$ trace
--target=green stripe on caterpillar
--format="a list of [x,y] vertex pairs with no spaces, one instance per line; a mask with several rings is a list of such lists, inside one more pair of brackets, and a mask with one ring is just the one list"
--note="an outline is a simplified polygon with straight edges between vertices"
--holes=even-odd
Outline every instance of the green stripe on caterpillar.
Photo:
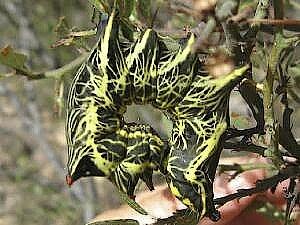
[[[160,170],[165,176],[172,193],[190,208],[198,212],[200,217],[207,216],[214,220],[218,220],[219,216],[212,201],[213,195],[212,185],[213,177],[208,176],[209,160],[215,153],[219,146],[220,140],[227,127],[226,120],[228,106],[229,94],[233,87],[238,83],[248,67],[243,67],[234,71],[229,75],[216,79],[200,72],[201,65],[193,49],[195,38],[192,33],[184,45],[177,45],[172,42],[172,50],[167,41],[172,39],[161,36],[152,29],[146,29],[134,43],[125,41],[119,36],[118,18],[113,11],[103,32],[97,44],[93,49],[88,59],[78,70],[71,85],[68,98],[67,109],[66,132],[68,144],[68,171],[67,182],[70,186],[77,179],[87,176],[104,176],[111,180],[120,190],[130,196],[134,195],[134,191],[137,183],[140,179],[146,183],[150,190],[154,188],[152,182],[152,176],[153,170]],[[125,122],[123,116],[126,110],[126,106],[132,104],[150,104],[168,114],[173,123],[172,136],[168,143],[163,141],[151,126]]]

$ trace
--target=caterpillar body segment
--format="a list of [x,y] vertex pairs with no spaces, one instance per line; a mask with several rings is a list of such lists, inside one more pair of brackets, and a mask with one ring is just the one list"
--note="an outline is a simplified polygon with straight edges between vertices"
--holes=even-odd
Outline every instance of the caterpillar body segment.
[[128,87],[132,89],[131,90],[130,101],[127,101],[127,104],[133,104],[131,103],[140,104],[146,104],[152,102],[156,97],[156,73],[159,56],[159,47],[157,44],[157,36],[155,32],[151,29],[147,29],[140,37],[135,43],[132,47],[130,53],[126,58],[126,64],[128,72],[128,78],[130,82]]
[[179,104],[175,107],[173,112],[170,110],[174,117],[179,119],[174,121],[172,135],[170,142],[171,147],[168,160],[167,169],[170,178],[167,179],[171,192],[190,208],[200,213],[200,218],[205,215],[209,216],[212,220],[216,220],[220,217],[214,206],[212,187],[213,178],[209,176],[210,159],[218,150],[221,137],[225,131],[227,127],[226,119],[228,107],[228,97],[232,89],[239,81],[248,67],[246,66],[233,72],[225,77],[214,80],[210,77],[196,77],[190,89]]
[[[205,215],[212,217],[217,214],[213,203],[212,184],[213,180],[210,179],[207,172],[208,166],[206,163],[217,150],[220,136],[225,131],[226,123],[222,122],[220,125],[215,114],[212,119],[206,123],[201,120],[204,118],[198,119],[196,118],[180,120],[175,124],[180,124],[179,127],[174,126],[173,133],[171,140],[171,147],[169,156],[167,169],[169,178],[167,179],[171,192],[185,204],[190,208],[199,213],[201,218]],[[214,129],[219,132],[215,134]]]
[[198,74],[194,77],[193,81],[190,85],[188,92],[184,96],[182,100],[174,107],[168,110],[168,112],[175,120],[188,118],[199,117],[203,118],[205,117],[209,118],[212,112],[220,112],[220,116],[221,118],[223,113],[228,109],[228,104],[229,96],[231,91],[242,78],[246,71],[250,67],[245,66],[235,70],[229,74],[219,78],[215,78],[215,79],[208,75]]
[[191,83],[193,76],[198,64],[195,54],[192,53],[192,46],[196,40],[192,35],[186,45],[178,47],[177,51],[170,51],[166,42],[160,39],[161,37],[156,32],[151,29],[147,29],[140,37],[132,47],[125,60],[126,63],[125,70],[129,72],[128,77],[130,81],[128,84],[127,89],[128,96],[124,96],[125,101],[128,105],[133,103],[138,104],[151,104],[155,107],[161,109],[168,109],[173,107],[181,100],[188,88],[189,83]]
[[160,47],[162,51],[160,63],[159,62],[157,73],[157,95],[155,100],[152,104],[153,106],[162,110],[168,110],[174,108],[182,99],[184,97],[192,82],[194,75],[200,66],[200,63],[197,57],[193,52],[193,46],[195,42],[195,38],[194,35],[191,35],[187,42],[183,45],[179,45],[176,51],[172,50],[170,52],[169,48],[175,48],[171,46],[163,39],[159,41]]
[[164,143],[156,133],[150,126],[146,125],[141,125],[133,123],[129,124],[125,124],[123,128],[116,133],[126,139],[126,156],[118,165],[114,171],[110,174],[109,179],[122,191],[126,193],[130,196],[133,196],[135,187],[139,179],[143,180],[149,188],[150,190],[154,189],[152,181],[152,176],[153,170],[158,170],[161,163],[160,155],[161,155],[164,148]]
[[209,176],[210,161],[211,158],[218,149],[220,140],[227,127],[226,119],[228,107],[228,98],[231,90],[241,79],[248,67],[246,66],[239,69],[235,70],[230,74],[222,78],[214,79],[208,76],[196,76],[193,82],[190,89],[186,94],[183,99],[173,110],[168,111],[172,116],[173,120],[173,126],[172,137],[170,141],[171,148],[168,157],[167,169],[169,178],[167,179],[171,192],[185,204],[190,208],[199,212],[200,218],[205,215],[209,216],[212,220],[216,220],[220,217],[213,203],[213,196],[212,187],[213,177]]
[[[66,131],[68,143],[69,154],[67,166],[68,165],[69,174],[75,173],[76,166],[79,165],[80,159],[85,155],[91,155],[92,151],[94,156],[101,156],[98,165],[101,165],[104,159],[101,155],[94,154],[99,148],[95,142],[96,138],[104,137],[112,134],[121,127],[122,121],[122,116],[126,109],[120,97],[125,93],[126,83],[115,68],[120,69],[124,68],[124,63],[123,59],[126,52],[126,47],[127,43],[120,42],[118,35],[118,21],[114,19],[114,11],[108,21],[107,25],[87,60],[78,70],[71,84],[67,104],[67,110]],[[115,167],[110,165],[111,168]]]

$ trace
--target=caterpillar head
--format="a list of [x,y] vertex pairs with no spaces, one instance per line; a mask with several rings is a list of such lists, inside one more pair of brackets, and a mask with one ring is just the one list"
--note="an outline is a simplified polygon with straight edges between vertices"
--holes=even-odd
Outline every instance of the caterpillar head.
[[77,180],[83,177],[94,176],[98,176],[102,177],[105,176],[104,172],[98,169],[97,167],[90,156],[84,156],[84,157],[80,159],[78,163],[68,163],[68,173],[66,176],[66,183],[70,186]]

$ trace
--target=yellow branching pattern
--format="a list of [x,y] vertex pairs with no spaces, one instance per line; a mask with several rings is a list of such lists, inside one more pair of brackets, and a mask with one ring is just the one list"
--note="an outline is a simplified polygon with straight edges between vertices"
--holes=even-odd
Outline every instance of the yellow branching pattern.
[[[118,36],[118,20],[113,12],[103,33],[87,60],[78,70],[70,87],[67,106],[66,132],[68,144],[68,161],[67,165],[69,176],[73,181],[85,176],[104,176],[111,180],[120,190],[133,197],[138,180],[144,181],[150,190],[154,189],[152,182],[152,174],[154,170],[160,170],[165,176],[172,193],[191,209],[198,211],[202,218],[206,215],[217,220],[218,214],[213,204],[212,177],[208,176],[209,160],[218,149],[223,135],[227,127],[226,120],[230,90],[239,82],[248,67],[244,66],[223,77],[215,79],[208,75],[200,72],[201,64],[196,55],[192,52],[196,37],[192,35],[187,39],[186,43],[181,45],[171,38],[161,36],[151,29],[144,31],[134,43],[123,43]],[[126,110],[126,106],[133,103],[140,104],[151,104],[155,107],[160,109],[170,117],[173,123],[172,138],[167,142],[162,140],[150,125],[143,125],[124,121],[123,115]]]

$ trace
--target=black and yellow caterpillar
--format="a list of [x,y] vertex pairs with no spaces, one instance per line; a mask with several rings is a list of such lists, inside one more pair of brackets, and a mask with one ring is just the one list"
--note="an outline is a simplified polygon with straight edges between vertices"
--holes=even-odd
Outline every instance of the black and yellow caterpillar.
[[[198,212],[200,217],[207,216],[214,220],[219,219],[219,215],[214,206],[212,184],[214,178],[209,170],[212,157],[219,147],[220,140],[227,127],[227,117],[229,94],[233,88],[241,79],[248,67],[244,66],[223,77],[215,79],[201,71],[201,64],[193,50],[195,37],[192,33],[183,45],[168,37],[164,37],[150,29],[146,29],[135,42],[131,43],[120,37],[118,16],[113,11],[102,34],[87,60],[77,71],[70,88],[67,105],[67,113],[66,132],[68,144],[67,182],[70,186],[77,179],[87,176],[106,176],[122,191],[132,197],[138,180],[143,180],[152,191],[153,187],[152,178],[153,170],[160,170],[165,176],[172,193],[190,208]],[[167,114],[173,123],[172,138],[167,142],[162,140],[151,126],[125,122],[123,116],[126,110],[126,106],[132,104],[150,104]]]

